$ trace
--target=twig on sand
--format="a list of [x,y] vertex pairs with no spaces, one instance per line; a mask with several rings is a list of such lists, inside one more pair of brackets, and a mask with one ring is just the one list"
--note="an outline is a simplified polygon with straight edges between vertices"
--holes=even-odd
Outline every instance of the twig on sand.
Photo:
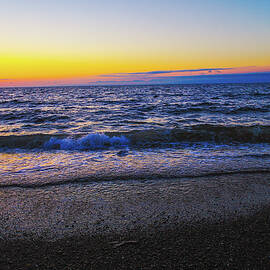
[[116,241],[110,242],[110,244],[113,244],[114,248],[120,247],[127,244],[134,244],[138,243],[138,241],[132,240],[129,240],[120,242]]

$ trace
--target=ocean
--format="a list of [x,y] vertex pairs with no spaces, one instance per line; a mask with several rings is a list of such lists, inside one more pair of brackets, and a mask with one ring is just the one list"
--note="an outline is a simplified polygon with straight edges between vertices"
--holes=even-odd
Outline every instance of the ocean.
[[7,88],[0,89],[0,187],[31,187],[57,185],[72,183],[137,179],[138,180],[184,177],[197,177],[212,174],[226,174],[236,172],[266,171],[270,169],[270,83],[262,84],[219,84],[128,86],[115,86]]

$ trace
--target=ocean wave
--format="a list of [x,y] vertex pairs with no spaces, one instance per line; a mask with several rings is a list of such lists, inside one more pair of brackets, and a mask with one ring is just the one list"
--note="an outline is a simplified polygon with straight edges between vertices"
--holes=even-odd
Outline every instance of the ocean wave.
[[119,137],[115,136],[110,137],[104,134],[89,134],[89,135],[76,139],[70,138],[66,138],[62,139],[53,137],[48,141],[44,143],[44,148],[47,149],[73,150],[89,150],[104,149],[112,147],[117,148],[121,148],[129,145],[129,141],[126,137],[122,136]]
[[132,147],[139,148],[163,147],[174,146],[180,143],[210,142],[219,143],[270,143],[270,126],[234,126],[212,125],[195,125],[186,128],[138,130],[123,132],[113,132],[86,134],[76,135],[76,137],[64,134],[60,135],[38,134],[33,135],[9,136],[0,136],[0,148],[5,150],[18,148],[19,149],[36,149],[51,150],[55,149],[64,150],[76,150],[81,151],[90,150]]
[[237,108],[232,110],[227,113],[231,114],[235,114],[244,112],[244,113],[248,112],[246,113],[253,112],[269,112],[269,107],[261,107],[249,106],[245,106],[243,107]]
[[34,106],[42,105],[44,103],[40,101],[25,100],[21,99],[10,99],[8,100],[0,100],[0,104],[16,105],[20,104],[24,105],[22,104],[30,104]]
[[[2,150],[17,149],[33,149],[37,148],[38,149],[43,148],[44,143],[49,140],[52,136],[53,135],[45,134],[35,134],[31,135],[16,135],[4,136],[0,136],[0,147]],[[64,135],[56,136],[62,138]]]
[[163,143],[191,142],[206,142],[229,143],[235,142],[246,143],[270,143],[270,126],[234,126],[212,125],[204,124],[206,125],[196,125],[182,129],[177,128],[173,129],[147,130],[129,132],[127,135],[133,145],[141,145],[158,146]]
[[265,96],[269,97],[270,95],[270,93],[268,92],[261,92],[257,91],[251,94],[254,96]]
[[66,120],[70,119],[70,117],[65,115],[51,115],[47,116],[35,116],[30,119],[30,122],[37,124],[49,122],[55,122],[61,120]]

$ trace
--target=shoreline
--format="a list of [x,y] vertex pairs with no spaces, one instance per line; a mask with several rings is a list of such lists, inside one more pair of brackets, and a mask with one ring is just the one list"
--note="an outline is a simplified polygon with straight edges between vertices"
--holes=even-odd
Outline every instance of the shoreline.
[[55,240],[83,233],[92,234],[124,233],[138,227],[146,229],[153,224],[158,224],[165,228],[173,223],[192,223],[204,220],[209,222],[227,220],[239,216],[252,215],[260,208],[266,205],[270,205],[270,173],[256,173],[247,175],[239,173],[234,175],[209,176],[191,179],[160,179],[145,181],[119,181],[85,184],[81,184],[32,189],[13,188],[0,190],[0,236],[5,239],[23,239],[29,236],[30,238]]

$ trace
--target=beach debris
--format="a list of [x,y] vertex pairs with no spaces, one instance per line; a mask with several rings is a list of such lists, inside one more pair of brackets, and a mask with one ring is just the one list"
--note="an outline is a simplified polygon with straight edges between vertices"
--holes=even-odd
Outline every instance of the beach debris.
[[112,244],[114,248],[120,247],[127,244],[136,244],[139,242],[135,240],[129,240],[125,241],[120,241],[122,242],[114,241],[109,243]]

